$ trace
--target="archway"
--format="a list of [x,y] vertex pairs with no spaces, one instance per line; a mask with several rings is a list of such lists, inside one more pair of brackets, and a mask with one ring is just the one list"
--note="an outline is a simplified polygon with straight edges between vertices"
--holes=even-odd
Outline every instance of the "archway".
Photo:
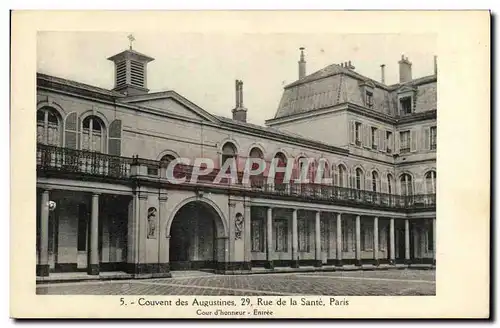
[[169,230],[170,236],[169,259],[171,270],[192,270],[209,269],[213,270],[217,269],[219,263],[225,263],[225,255],[227,246],[222,219],[215,209],[208,203],[196,200],[183,205],[176,213],[173,219]]

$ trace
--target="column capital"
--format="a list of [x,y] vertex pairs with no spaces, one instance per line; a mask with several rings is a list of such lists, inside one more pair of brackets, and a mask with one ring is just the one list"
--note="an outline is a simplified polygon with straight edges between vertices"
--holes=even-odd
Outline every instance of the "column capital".
[[148,198],[148,194],[146,192],[142,191],[142,193],[140,190],[138,193],[137,191],[138,198],[144,200],[146,200]]
[[101,193],[99,192],[92,192],[92,197],[97,197],[101,195]]
[[170,235],[166,235],[165,238],[165,239],[169,239],[172,237]]
[[236,206],[236,202],[231,200],[228,202],[228,204],[230,208],[234,208]]
[[158,198],[160,202],[166,202],[168,199],[168,195],[164,194],[166,195],[159,195],[159,198]]

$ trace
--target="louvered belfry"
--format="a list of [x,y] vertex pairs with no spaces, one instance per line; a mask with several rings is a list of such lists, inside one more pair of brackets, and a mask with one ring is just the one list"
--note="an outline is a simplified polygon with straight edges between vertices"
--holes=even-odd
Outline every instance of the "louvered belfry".
[[131,49],[128,49],[107,59],[115,62],[115,85],[113,90],[129,96],[144,94],[148,93],[149,89],[147,87],[147,64],[155,59]]

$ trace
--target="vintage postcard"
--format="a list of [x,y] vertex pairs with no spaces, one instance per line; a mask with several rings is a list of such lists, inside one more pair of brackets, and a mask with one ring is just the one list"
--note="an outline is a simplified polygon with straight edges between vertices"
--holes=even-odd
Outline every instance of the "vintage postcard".
[[[193,318],[197,319],[352,318],[489,318],[489,209],[490,15],[488,11],[325,12],[161,12],[18,12],[12,14],[12,127],[11,316],[17,318]],[[462,179],[465,172],[475,179]]]

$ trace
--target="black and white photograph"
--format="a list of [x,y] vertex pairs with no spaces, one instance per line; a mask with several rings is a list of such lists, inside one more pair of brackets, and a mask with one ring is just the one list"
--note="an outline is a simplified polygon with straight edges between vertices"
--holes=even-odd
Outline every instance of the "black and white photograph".
[[436,259],[437,103],[438,60],[434,37],[397,35],[313,35],[306,38],[299,35],[187,35],[39,32],[37,59],[37,294],[60,294],[269,295],[434,295]]

